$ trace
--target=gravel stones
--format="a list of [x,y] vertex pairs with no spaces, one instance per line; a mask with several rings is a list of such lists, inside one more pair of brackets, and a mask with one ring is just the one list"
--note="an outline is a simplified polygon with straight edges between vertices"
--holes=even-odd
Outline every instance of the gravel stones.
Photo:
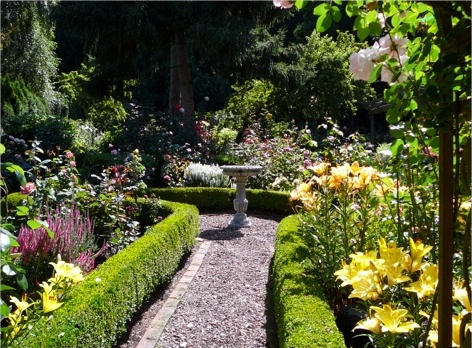
[[[269,284],[269,269],[274,250],[275,232],[281,217],[272,215],[256,214],[249,214],[251,226],[237,229],[227,227],[233,215],[229,213],[208,213],[200,215],[200,238],[211,242],[202,263],[160,336],[156,347],[165,348],[185,347],[190,348],[211,348],[215,347],[236,348],[276,347],[275,328],[270,312],[270,300],[267,293]],[[149,313],[143,311],[124,340],[117,348],[135,348],[144,332],[170,292],[177,284],[192,257],[183,268],[177,273],[165,294],[155,298],[153,304],[148,305]]]

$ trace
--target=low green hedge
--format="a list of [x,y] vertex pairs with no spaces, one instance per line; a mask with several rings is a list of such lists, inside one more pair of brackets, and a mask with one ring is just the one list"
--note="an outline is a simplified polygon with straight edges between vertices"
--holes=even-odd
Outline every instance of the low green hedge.
[[172,210],[171,214],[158,224],[149,229],[145,235],[105,262],[89,274],[74,290],[70,299],[50,317],[45,317],[38,321],[28,333],[13,344],[12,347],[23,348],[36,348],[113,347],[120,335],[126,331],[126,324],[155,290],[157,286],[169,280],[175,272],[183,255],[192,249],[199,231],[199,213],[196,207],[179,203],[163,202],[163,206]]
[[[233,203],[236,193],[235,189],[225,188],[191,187],[186,187],[182,188],[158,188],[150,189],[149,194],[154,195],[165,200],[178,202],[195,205],[201,210],[216,210],[233,209]],[[266,210],[284,213],[289,213],[293,211],[289,202],[289,193],[285,192],[261,190],[255,189],[246,189],[246,197],[248,201],[248,210]]]
[[312,277],[306,274],[302,264],[303,260],[308,256],[308,251],[299,233],[297,215],[292,215],[283,219],[277,228],[274,258],[271,271],[274,283],[273,292],[275,312],[280,348],[306,348],[345,347],[343,336],[336,327],[334,315],[327,304],[322,290]]

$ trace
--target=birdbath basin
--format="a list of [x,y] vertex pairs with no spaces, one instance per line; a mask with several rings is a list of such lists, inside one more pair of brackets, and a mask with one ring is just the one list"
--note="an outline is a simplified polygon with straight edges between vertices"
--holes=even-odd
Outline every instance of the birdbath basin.
[[233,218],[229,223],[229,227],[249,227],[251,224],[250,220],[247,218],[246,211],[248,207],[248,201],[246,198],[246,192],[245,185],[248,177],[257,175],[262,170],[262,166],[254,166],[232,165],[227,165],[219,167],[223,170],[223,174],[236,178],[236,197],[233,202],[233,207],[236,212]]

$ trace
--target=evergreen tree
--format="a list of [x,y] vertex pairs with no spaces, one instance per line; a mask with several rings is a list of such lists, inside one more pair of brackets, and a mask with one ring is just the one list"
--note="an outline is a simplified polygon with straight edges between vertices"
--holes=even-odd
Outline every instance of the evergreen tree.
[[45,100],[48,106],[54,108],[60,104],[60,97],[53,87],[54,79],[57,72],[58,60],[55,54],[56,44],[54,40],[54,24],[50,16],[54,3],[42,1],[2,1],[0,5],[1,19],[1,64],[3,76],[8,76],[10,81],[23,80],[28,90]]

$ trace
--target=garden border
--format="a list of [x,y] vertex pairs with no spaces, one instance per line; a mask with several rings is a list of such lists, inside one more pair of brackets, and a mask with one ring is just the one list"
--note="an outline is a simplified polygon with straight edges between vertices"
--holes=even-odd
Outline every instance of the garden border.
[[113,256],[85,277],[84,281],[75,288],[67,302],[50,316],[44,317],[36,323],[34,327],[13,343],[10,347],[33,348],[113,347],[121,333],[126,331],[126,323],[155,290],[157,286],[169,280],[174,274],[183,255],[189,252],[195,244],[199,231],[199,212],[195,206],[179,203],[162,201],[163,208],[169,209],[173,212],[158,224],[151,227],[146,234],[130,245],[123,251]]
[[302,262],[310,255],[300,234],[298,215],[290,215],[282,220],[279,224],[276,234],[275,252],[271,270],[271,276],[273,280],[273,295],[280,348],[345,348],[344,339],[336,325],[334,316],[327,303],[322,289],[310,275],[306,274]]

